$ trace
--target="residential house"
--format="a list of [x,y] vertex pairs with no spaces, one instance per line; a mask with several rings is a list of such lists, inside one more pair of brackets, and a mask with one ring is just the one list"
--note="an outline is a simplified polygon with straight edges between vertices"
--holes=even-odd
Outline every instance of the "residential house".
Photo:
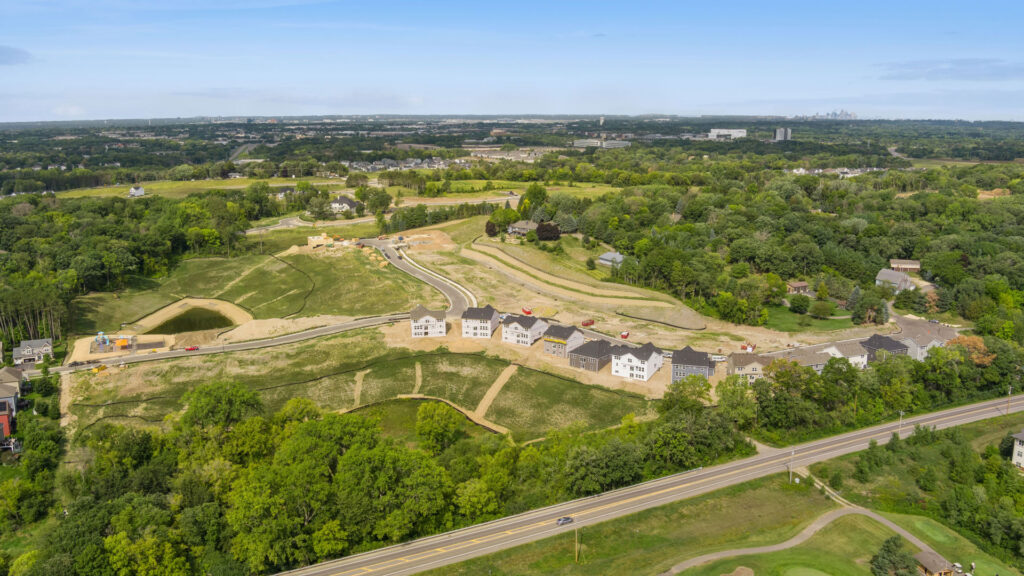
[[920,272],[921,268],[920,261],[916,260],[902,259],[890,259],[890,269],[899,272]]
[[611,361],[612,353],[614,346],[607,341],[602,339],[598,339],[589,341],[574,349],[569,352],[569,361],[571,367],[595,372],[599,371]]
[[483,307],[469,307],[461,316],[462,338],[482,338],[489,339],[497,328],[500,322],[498,312],[490,304]]
[[748,384],[758,379],[763,377],[764,369],[770,364],[772,359],[757,354],[746,352],[735,352],[729,355],[727,362],[727,375],[737,375]]
[[553,323],[545,332],[543,337],[544,343],[544,353],[564,358],[568,358],[569,352],[580,346],[584,343],[584,335],[580,330],[572,326],[554,325]]
[[343,213],[351,211],[356,211],[359,205],[359,202],[347,196],[342,195],[332,200],[330,204],[331,212],[338,213]]
[[674,351],[671,358],[671,366],[672,370],[671,381],[676,382],[690,375],[700,375],[709,380],[714,373],[715,369],[715,363],[710,357],[708,353],[695,350],[691,346],[687,346],[682,349]]
[[444,337],[446,333],[445,310],[433,311],[419,305],[410,312],[411,330],[412,337]]
[[876,361],[879,357],[879,352],[890,354],[905,355],[909,354],[907,345],[887,336],[875,334],[860,343],[868,352],[868,362]]
[[507,231],[511,235],[519,237],[524,237],[531,231],[536,232],[538,224],[534,222],[526,220],[520,220],[508,226]]
[[919,572],[923,576],[954,576],[954,567],[944,558],[933,550],[924,550],[914,555],[914,557],[918,564]]
[[887,269],[882,269],[877,273],[875,282],[876,286],[880,286],[892,288],[896,294],[905,290],[913,289],[915,285],[911,278],[904,272]]
[[5,367],[0,369],[0,439],[6,438],[12,434],[13,430],[14,420],[17,409],[17,401],[19,396],[22,379],[22,371],[15,368]]
[[599,256],[597,263],[605,266],[612,267],[621,265],[625,257],[620,253],[616,251],[610,251],[604,253]]
[[12,416],[17,412],[17,400],[19,396],[22,381],[24,380],[23,372],[19,369],[11,367],[0,368],[0,403],[5,402],[11,405]]
[[635,348],[624,346],[617,346],[612,352],[612,374],[618,376],[634,380],[648,381],[661,367],[663,363],[663,352],[651,343],[647,343],[642,346]]
[[798,349],[798,350],[791,351],[779,357],[785,361],[794,362],[803,367],[808,367],[813,369],[816,373],[820,374],[825,365],[833,357],[826,353],[813,350]]
[[132,186],[128,193],[128,197],[131,198],[141,197],[145,195],[144,187],[140,186]]
[[916,360],[921,361],[925,359],[930,349],[943,346],[958,335],[955,329],[936,323],[913,321],[905,324],[900,334],[894,335],[894,339],[906,345],[910,356]]
[[809,284],[804,281],[792,281],[787,283],[787,294],[809,294],[810,290]]
[[31,364],[41,362],[48,356],[52,357],[53,353],[52,339],[46,338],[47,339],[27,340],[22,340],[19,345],[13,349],[13,361],[14,365]]
[[820,350],[821,352],[837,358],[844,358],[848,360],[850,364],[859,369],[864,369],[867,365],[869,353],[860,341],[848,341],[844,342],[838,342],[827,345]]
[[526,346],[530,346],[544,335],[548,327],[548,323],[542,319],[532,316],[514,315],[508,315],[502,323],[502,341],[504,342]]
[[1011,460],[1013,464],[1023,471],[1024,469],[1024,431],[1013,435],[1014,443],[1012,450]]

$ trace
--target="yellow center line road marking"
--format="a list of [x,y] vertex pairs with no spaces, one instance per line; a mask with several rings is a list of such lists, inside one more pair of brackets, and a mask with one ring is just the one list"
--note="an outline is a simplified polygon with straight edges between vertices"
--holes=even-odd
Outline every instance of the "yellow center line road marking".
[[[888,437],[894,430],[883,428],[872,431],[860,431],[855,437],[836,442],[820,441],[803,448],[796,448],[795,456],[784,451],[764,458],[760,461],[742,467],[737,462],[734,469],[718,471],[705,471],[703,477],[624,499],[583,509],[574,513],[574,516],[588,516],[612,508],[617,508],[643,500],[655,503],[668,493],[683,491],[696,485],[722,481],[737,475],[744,479],[756,476],[761,468],[799,461],[814,459],[814,455],[822,452],[826,455],[841,451],[852,444],[861,443],[879,437]],[[544,527],[550,528],[552,520],[547,519],[523,526],[430,550],[413,554],[367,566],[334,573],[331,576],[369,573],[469,547]],[[933,426],[946,421],[962,419],[1002,407],[997,405],[988,405],[978,408],[931,418],[925,418],[905,422],[904,427],[922,423]],[[1018,407],[1023,398],[1016,398],[1012,405]],[[629,506],[629,510],[643,506]]]

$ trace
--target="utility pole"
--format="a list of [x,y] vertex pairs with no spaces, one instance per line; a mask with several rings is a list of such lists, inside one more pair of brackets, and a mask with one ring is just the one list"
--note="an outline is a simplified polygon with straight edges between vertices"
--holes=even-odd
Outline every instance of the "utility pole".
[[789,482],[792,483],[793,481],[793,459],[795,455],[795,450],[794,448],[791,452],[791,457],[788,465],[789,473]]
[[1007,407],[1006,414],[1009,415],[1010,413],[1011,406],[1012,390],[1012,384],[1008,386],[1008,394]]
[[578,564],[579,562],[579,552],[580,548],[579,543],[579,529],[578,526],[575,530],[575,563]]
[[897,434],[898,438],[901,434],[902,426],[902,419],[904,415],[904,411],[902,410],[900,411],[899,412],[899,417],[898,432]]

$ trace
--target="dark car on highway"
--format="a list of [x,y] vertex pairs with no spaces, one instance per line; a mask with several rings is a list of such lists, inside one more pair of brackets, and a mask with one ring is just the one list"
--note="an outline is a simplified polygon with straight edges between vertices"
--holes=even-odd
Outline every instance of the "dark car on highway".
[[574,522],[574,519],[569,516],[565,516],[567,517],[562,517],[557,520],[556,523],[559,526],[570,524]]

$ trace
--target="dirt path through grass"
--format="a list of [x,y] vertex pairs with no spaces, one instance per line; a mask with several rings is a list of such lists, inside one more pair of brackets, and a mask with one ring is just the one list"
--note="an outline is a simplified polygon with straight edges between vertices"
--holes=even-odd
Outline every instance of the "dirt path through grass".
[[353,409],[358,408],[361,404],[361,395],[364,378],[366,374],[370,372],[370,368],[356,373],[354,378],[355,382],[354,395]]
[[413,391],[413,394],[418,394],[421,388],[423,380],[422,375],[422,367],[420,362],[415,362],[415,383]]
[[509,364],[498,376],[489,388],[474,411],[474,415],[478,418],[483,419],[494,400],[508,381],[517,370],[519,366],[515,364]]
[[219,291],[213,295],[214,298],[218,298],[223,294],[227,292],[239,282],[255,270],[264,266],[269,260],[262,260],[238,274],[239,275],[229,282]]
[[479,425],[492,430],[500,434],[509,434],[509,429],[503,426],[497,424],[444,398],[419,394],[400,394],[395,397],[398,399],[408,399],[431,400],[443,402],[459,412],[475,423]]

